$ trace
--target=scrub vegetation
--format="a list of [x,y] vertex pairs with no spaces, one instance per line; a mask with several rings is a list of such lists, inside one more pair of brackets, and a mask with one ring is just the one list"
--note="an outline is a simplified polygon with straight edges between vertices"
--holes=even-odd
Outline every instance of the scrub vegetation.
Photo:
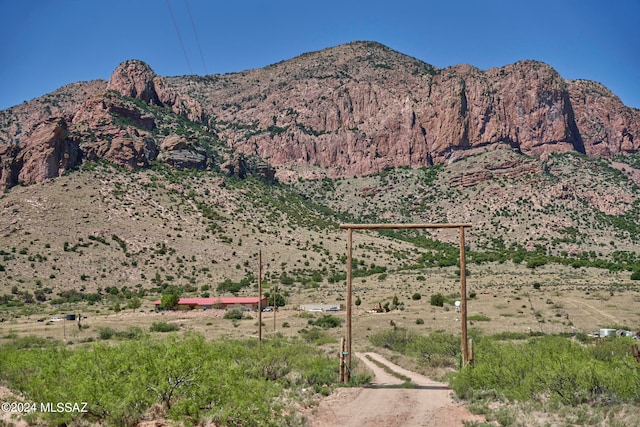
[[0,348],[0,380],[28,402],[86,402],[85,412],[33,413],[24,416],[28,421],[58,425],[67,424],[82,425],[87,422],[103,422],[109,425],[134,425],[145,417],[163,417],[198,424],[208,422],[217,425],[267,426],[298,425],[303,422],[296,410],[316,393],[328,393],[337,379],[338,369],[336,360],[302,342],[272,339],[259,346],[256,341],[238,340],[207,341],[199,334],[171,335],[160,338],[143,334],[133,339],[111,344],[101,343],[69,348],[61,344],[33,337],[18,339]]

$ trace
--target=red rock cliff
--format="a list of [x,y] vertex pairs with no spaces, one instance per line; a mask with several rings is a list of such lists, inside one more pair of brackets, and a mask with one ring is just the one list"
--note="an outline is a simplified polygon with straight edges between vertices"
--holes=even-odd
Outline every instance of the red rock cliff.
[[[20,180],[34,182],[60,173],[79,159],[105,159],[130,168],[145,167],[163,152],[179,146],[184,152],[162,154],[158,159],[177,165],[209,165],[193,140],[187,153],[182,146],[163,142],[168,136],[177,140],[168,126],[158,133],[166,109],[189,120],[203,123],[204,129],[238,151],[259,156],[275,166],[313,165],[322,167],[328,176],[367,175],[391,166],[420,166],[455,160],[478,147],[503,143],[534,157],[560,151],[578,151],[594,157],[637,152],[640,141],[640,110],[629,108],[603,86],[589,81],[565,81],[551,66],[530,60],[484,71],[465,64],[439,69],[375,43],[356,42],[300,56],[262,69],[215,76],[159,77],[143,61],[126,61],[115,70],[108,83],[95,83],[66,87],[62,102],[45,104],[41,99],[0,112],[0,185],[9,186]],[[128,98],[136,98],[160,109],[144,109]]]

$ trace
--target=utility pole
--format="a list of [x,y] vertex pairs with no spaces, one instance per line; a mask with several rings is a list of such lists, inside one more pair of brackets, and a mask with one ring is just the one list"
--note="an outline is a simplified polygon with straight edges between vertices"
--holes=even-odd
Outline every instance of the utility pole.
[[353,229],[349,227],[348,231],[347,250],[347,279],[346,312],[347,321],[346,330],[346,370],[344,373],[344,383],[348,383],[350,381],[352,354],[352,321],[351,323],[352,315],[352,239]]
[[259,272],[258,277],[258,285],[259,297],[258,304],[259,320],[258,324],[259,328],[258,334],[259,338],[259,344],[263,343],[262,342],[262,309],[263,309],[261,301],[262,301],[262,254],[260,249],[259,254],[259,261],[258,259],[259,264],[258,268]]
[[273,321],[273,325],[274,333],[276,330],[276,320],[277,302],[276,298],[277,294],[277,285],[275,285],[274,288],[274,293],[273,297],[274,301],[273,306],[273,314],[274,312]]

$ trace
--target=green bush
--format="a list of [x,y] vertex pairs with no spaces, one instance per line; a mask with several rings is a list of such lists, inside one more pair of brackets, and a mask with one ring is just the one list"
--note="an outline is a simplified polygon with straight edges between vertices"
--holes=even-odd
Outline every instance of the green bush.
[[413,294],[412,297],[413,300],[420,300],[421,298],[421,294],[416,292],[416,293]]
[[99,327],[98,330],[98,334],[100,339],[105,340],[111,339],[115,334],[116,333],[115,329],[114,329],[110,327]]
[[115,343],[105,343],[69,348],[60,343],[36,348],[21,348],[8,344],[0,346],[0,382],[11,389],[18,390],[26,400],[40,402],[87,402],[86,413],[68,412],[30,414],[30,425],[138,425],[145,413],[154,407],[161,408],[163,416],[174,421],[189,419],[190,424],[240,425],[249,426],[301,425],[295,414],[296,402],[289,397],[302,394],[301,390],[322,387],[322,391],[330,390],[337,378],[338,361],[308,345],[276,339],[264,341],[260,347],[254,340],[234,340],[207,341],[200,335],[188,334],[183,337],[172,335],[161,338],[145,336],[138,340]]
[[337,340],[321,329],[315,327],[310,329],[302,329],[298,331],[304,340],[309,343],[313,343],[319,345],[330,343],[335,343]]
[[160,321],[158,322],[153,322],[151,326],[150,327],[150,331],[153,332],[164,332],[162,333],[178,331],[180,329],[179,325],[175,324],[170,324],[164,321]]
[[371,343],[376,346],[386,348],[410,356],[415,357],[423,364],[434,367],[455,367],[461,352],[461,347],[460,338],[454,335],[441,332],[432,332],[428,336],[424,336],[404,328],[397,328],[390,330],[375,334],[370,337]]
[[374,334],[370,336],[370,340],[373,345],[396,351],[402,353],[406,352],[409,345],[419,339],[419,335],[416,333],[405,328],[396,328]]
[[603,401],[629,402],[637,405],[640,401],[640,372],[636,361],[628,352],[633,340],[625,338],[617,338],[613,340],[603,340],[593,345],[586,345],[558,336],[545,336],[530,339],[526,342],[498,342],[494,339],[484,338],[475,341],[474,357],[474,367],[464,369],[454,376],[452,385],[457,394],[464,399],[488,390],[494,390],[504,395],[506,399],[525,401],[532,399],[542,402],[550,401],[572,406],[583,404],[592,404]]
[[542,256],[534,256],[527,261],[526,267],[531,269],[535,269],[537,267],[545,265],[548,263],[548,259],[546,257]]
[[485,315],[471,315],[466,318],[470,321],[489,321],[492,319]]
[[137,327],[130,327],[123,331],[119,330],[109,327],[99,327],[98,330],[99,339],[104,340],[108,340],[112,338],[123,340],[130,340],[142,338],[145,335],[141,328]]
[[337,327],[341,325],[342,321],[341,319],[335,316],[331,315],[324,315],[313,321],[310,323],[314,325],[326,329],[333,328]]
[[229,310],[222,316],[226,319],[236,320],[240,320],[243,319],[243,314],[241,310],[235,309],[231,309],[233,310]]
[[445,298],[441,293],[437,293],[432,295],[431,294],[430,303],[432,306],[436,306],[443,307]]
[[166,293],[162,295],[160,307],[167,309],[173,309],[178,306],[179,300],[179,295],[175,293]]

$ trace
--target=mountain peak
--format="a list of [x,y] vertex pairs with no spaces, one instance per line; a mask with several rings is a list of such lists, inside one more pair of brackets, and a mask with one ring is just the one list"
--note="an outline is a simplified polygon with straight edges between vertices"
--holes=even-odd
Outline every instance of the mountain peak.
[[107,90],[114,90],[121,93],[122,95],[140,99],[149,103],[157,103],[158,97],[155,90],[154,81],[156,74],[149,65],[142,61],[138,60],[127,60],[122,63],[115,69],[110,78],[107,86]]

